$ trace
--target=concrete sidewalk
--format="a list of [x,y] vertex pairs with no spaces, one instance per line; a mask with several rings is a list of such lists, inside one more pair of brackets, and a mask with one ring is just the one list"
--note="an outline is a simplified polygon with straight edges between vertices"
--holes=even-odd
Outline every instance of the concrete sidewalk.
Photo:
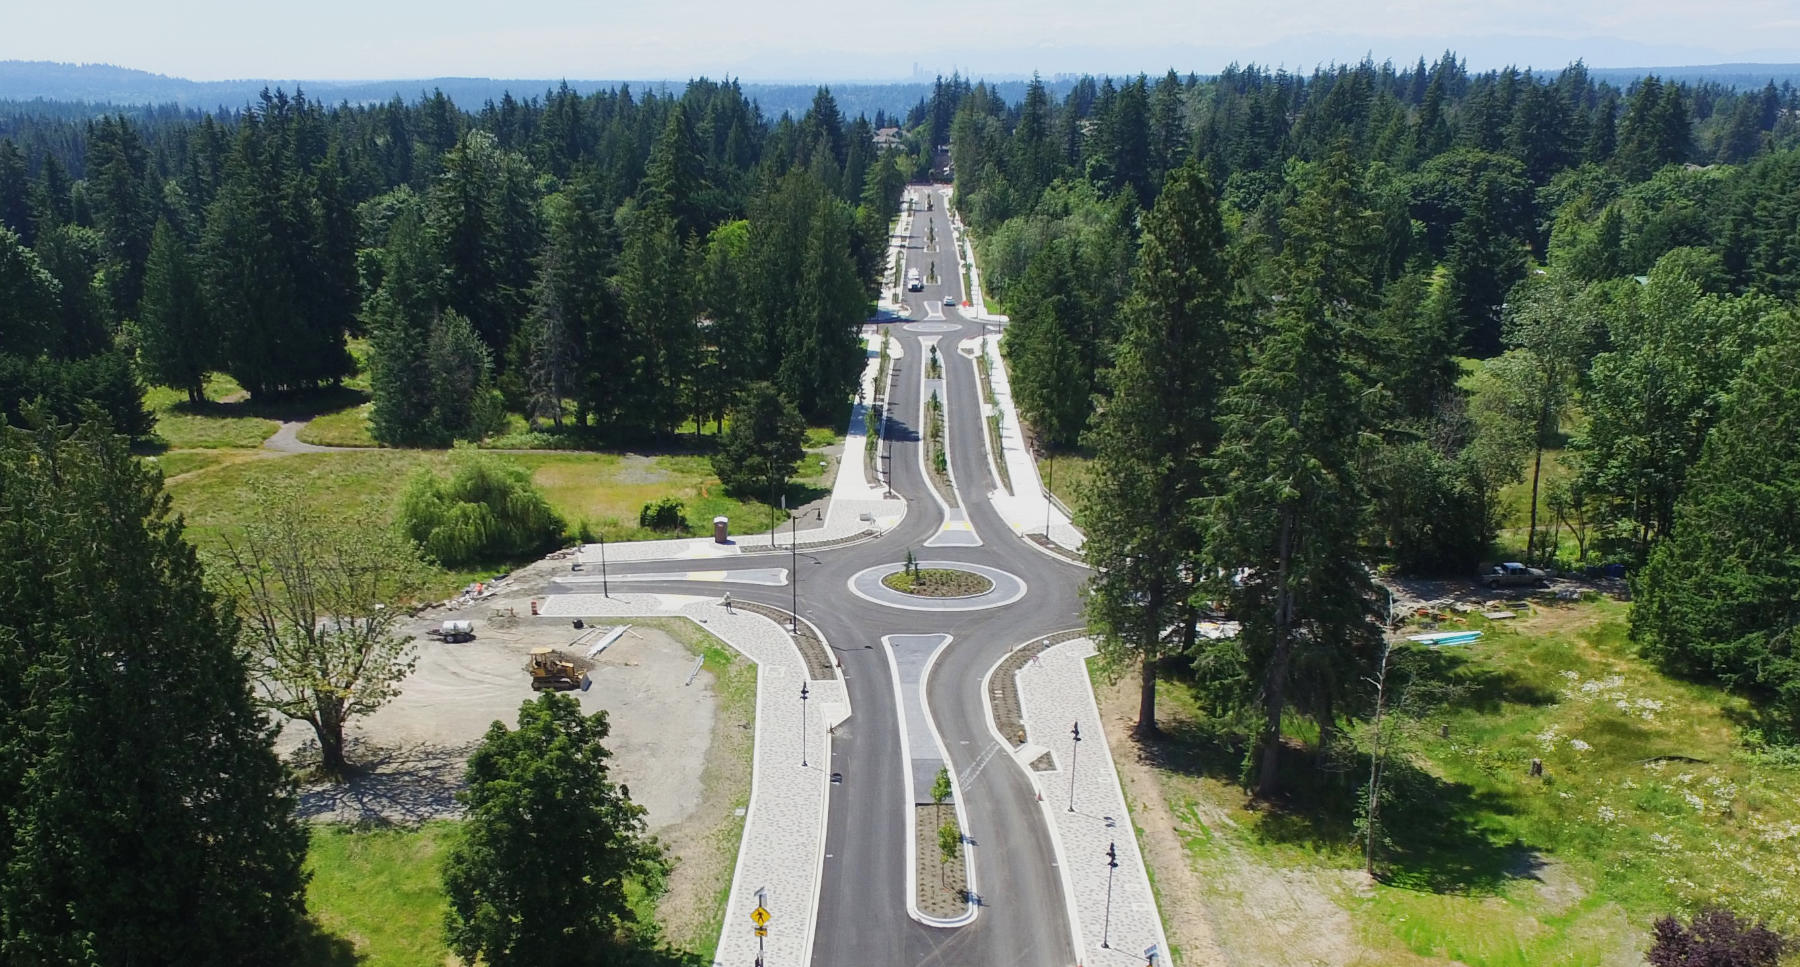
[[[717,967],[750,967],[757,963],[758,945],[750,915],[757,905],[759,890],[772,916],[764,943],[764,964],[804,965],[810,962],[829,806],[831,729],[849,717],[850,703],[841,679],[808,680],[806,665],[790,636],[775,621],[741,610],[729,613],[716,597],[630,593],[605,597],[594,594],[553,595],[544,600],[542,614],[605,619],[647,616],[690,617],[758,665],[754,750],[749,801],[725,918],[713,964]],[[807,702],[799,700],[802,683],[808,688]]]
[[[1051,648],[1023,666],[1017,677],[1028,741],[1014,754],[1042,795],[1042,813],[1058,849],[1058,867],[1063,876],[1078,962],[1085,967],[1143,967],[1153,946],[1159,967],[1170,963],[1169,948],[1128,808],[1116,773],[1085,664],[1094,649],[1091,640],[1080,637]],[[1035,772],[1028,763],[1047,749],[1055,759],[1056,771]],[[1080,725],[1080,751],[1076,754],[1071,725]],[[1116,850],[1117,869],[1108,870],[1108,847]]]
[[991,386],[1000,414],[1000,432],[1002,453],[995,458],[1004,460],[1013,491],[1010,496],[1003,491],[996,491],[989,496],[993,507],[1017,534],[1046,533],[1055,544],[1079,551],[1085,538],[1064,513],[1047,499],[1037,465],[1025,443],[1011,391],[1009,374],[999,351],[1000,336],[995,335],[978,340],[987,355]]
[[[850,538],[872,529],[883,533],[900,523],[906,511],[906,501],[884,499],[884,487],[865,478],[866,414],[879,364],[879,336],[865,335],[868,358],[861,379],[859,401],[853,406],[824,525],[796,532],[802,545]],[[731,543],[721,544],[705,538],[608,543],[604,558],[610,563],[676,560],[704,560],[731,557],[772,546],[786,547],[790,539],[786,526],[778,522],[773,539],[767,530],[732,535]],[[575,559],[584,564],[598,566],[602,556],[598,545],[586,544],[577,549]],[[734,520],[733,525],[754,523]]]

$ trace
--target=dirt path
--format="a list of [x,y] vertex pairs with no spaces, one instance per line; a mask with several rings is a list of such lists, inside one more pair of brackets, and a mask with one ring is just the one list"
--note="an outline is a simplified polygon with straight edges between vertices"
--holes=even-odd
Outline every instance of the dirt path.
[[1273,868],[1234,842],[1236,823],[1198,786],[1207,780],[1162,772],[1147,762],[1131,732],[1137,713],[1138,679],[1134,673],[1111,685],[1096,680],[1095,687],[1114,761],[1140,833],[1140,844],[1150,869],[1177,967],[1346,967],[1377,962],[1358,940],[1349,915],[1332,897],[1354,887],[1359,875]]

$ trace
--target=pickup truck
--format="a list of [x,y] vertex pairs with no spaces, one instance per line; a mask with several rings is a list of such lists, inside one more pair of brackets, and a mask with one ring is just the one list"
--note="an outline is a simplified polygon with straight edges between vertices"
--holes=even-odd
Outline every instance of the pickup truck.
[[1489,567],[1481,572],[1478,577],[1481,583],[1488,588],[1539,586],[1547,585],[1549,574],[1544,570],[1528,567],[1518,562],[1508,562]]

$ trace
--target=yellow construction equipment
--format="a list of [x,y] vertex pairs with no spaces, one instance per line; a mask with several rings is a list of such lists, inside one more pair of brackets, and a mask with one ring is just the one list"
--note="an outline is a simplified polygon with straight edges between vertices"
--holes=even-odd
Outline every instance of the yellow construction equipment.
[[527,668],[532,678],[532,688],[536,691],[551,690],[566,691],[585,687],[588,675],[576,662],[559,656],[553,648],[539,647],[531,651]]

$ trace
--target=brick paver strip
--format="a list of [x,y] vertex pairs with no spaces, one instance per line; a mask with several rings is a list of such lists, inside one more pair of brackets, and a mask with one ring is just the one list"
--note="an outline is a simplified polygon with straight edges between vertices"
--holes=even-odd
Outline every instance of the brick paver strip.
[[[1158,965],[1169,963],[1168,945],[1109,748],[1084,660],[1094,652],[1091,640],[1080,637],[1050,648],[1017,673],[1030,748],[1049,748],[1057,771],[1031,773],[1042,798],[1042,811],[1051,828],[1070,901],[1077,961],[1085,967],[1143,967],[1146,950],[1153,945],[1159,950]],[[1081,749],[1074,766],[1074,811],[1070,811],[1071,724],[1080,723]],[[1108,885],[1107,849],[1115,846],[1118,865],[1111,884],[1110,919],[1107,915]]]

